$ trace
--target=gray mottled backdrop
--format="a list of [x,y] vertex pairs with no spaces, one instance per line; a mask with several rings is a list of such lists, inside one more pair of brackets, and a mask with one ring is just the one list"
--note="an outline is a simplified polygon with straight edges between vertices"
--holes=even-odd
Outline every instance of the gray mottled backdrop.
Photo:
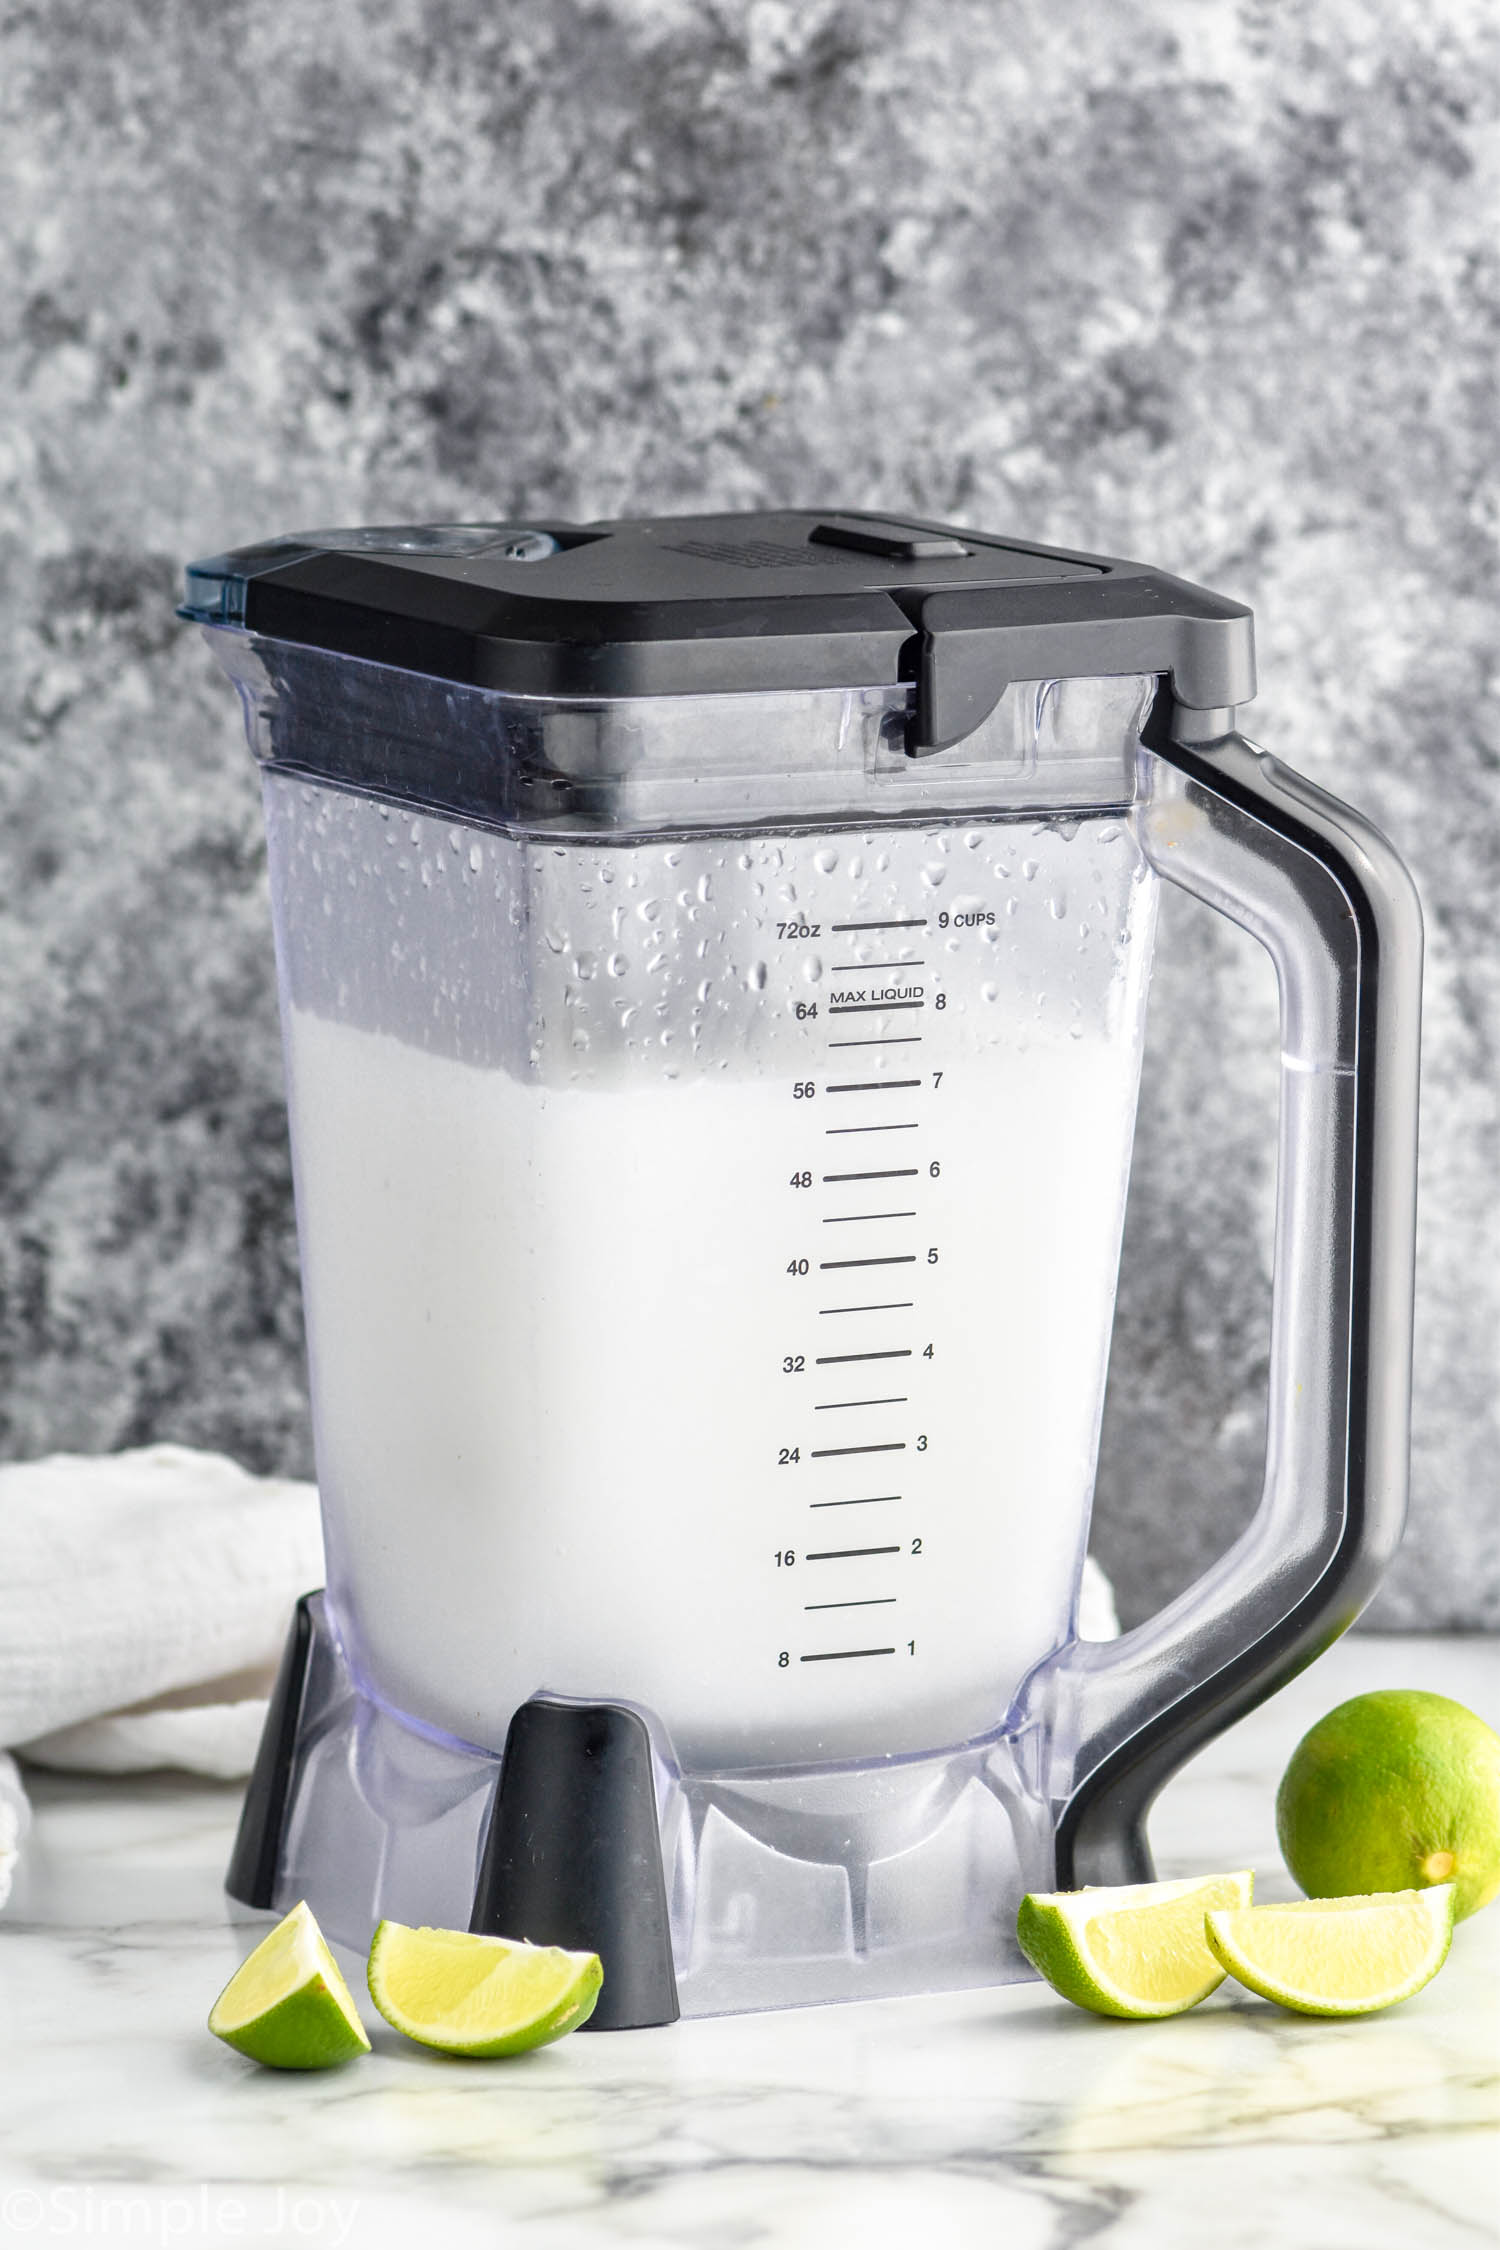
[[[0,859],[0,1455],[173,1439],[226,1446],[256,1466],[308,1466],[296,1273],[257,798],[227,691],[170,608],[181,557],[317,522],[808,503],[914,510],[1147,557],[1251,600],[1261,619],[1260,737],[1384,823],[1419,875],[1431,936],[1412,1531],[1375,1617],[1386,1624],[1500,1625],[1497,1092],[1500,979],[1496,435],[1500,289],[1500,21],[1490,0],[630,0],[50,1],[0,12],[0,552],[4,613]],[[1165,929],[1101,1474],[1097,1544],[1137,1617],[1228,1541],[1257,1486],[1266,1323],[1273,1012],[1266,975],[1233,937],[1182,907]]]

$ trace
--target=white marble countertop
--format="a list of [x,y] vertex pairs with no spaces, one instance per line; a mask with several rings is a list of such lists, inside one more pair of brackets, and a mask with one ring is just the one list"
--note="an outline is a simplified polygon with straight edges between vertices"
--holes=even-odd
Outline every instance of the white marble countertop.
[[[1428,1990],[1389,2015],[1345,2023],[1295,2019],[1228,1986],[1192,2015],[1155,2025],[1123,2025],[1077,2013],[1038,1986],[679,2025],[667,2030],[578,2038],[511,2063],[466,2064],[427,2054],[376,2024],[374,2056],[343,2071],[303,2078],[262,2072],[209,2038],[203,2018],[251,1934],[231,1924],[219,1888],[237,1806],[235,1790],[168,1780],[89,1782],[34,1776],[37,1819],[21,1884],[0,1922],[4,2095],[0,2113],[0,2242],[296,2242],[384,2250],[384,2245],[691,2246],[953,2250],[1149,2250],[1472,2250],[1500,2228],[1500,1906],[1459,1928],[1448,1967]],[[1274,1782],[1304,1726],[1344,1696],[1378,1685],[1424,1685],[1500,1717],[1500,1644],[1488,1640],[1350,1639],[1182,1774],[1160,1801],[1153,1830],[1161,1874],[1253,1864],[1262,1897],[1295,1895],[1274,1850]]]

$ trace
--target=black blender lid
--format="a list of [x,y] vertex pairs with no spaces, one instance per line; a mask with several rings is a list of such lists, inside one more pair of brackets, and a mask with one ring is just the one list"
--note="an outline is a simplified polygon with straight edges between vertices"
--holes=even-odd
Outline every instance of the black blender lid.
[[848,512],[793,511],[604,522],[374,527],[292,535],[188,566],[184,618],[484,688],[559,702],[915,683],[911,749],[936,750],[969,735],[1015,680],[1146,674],[1169,676],[1177,701],[1202,711],[1230,708],[1254,696],[1252,618],[1246,607],[1134,562],[1053,549],[935,523]]

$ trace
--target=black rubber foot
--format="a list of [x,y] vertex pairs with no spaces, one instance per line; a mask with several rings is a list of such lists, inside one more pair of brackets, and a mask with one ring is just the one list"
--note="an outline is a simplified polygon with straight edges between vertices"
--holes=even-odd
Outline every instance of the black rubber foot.
[[604,1967],[603,1991],[585,2030],[637,2028],[674,2022],[679,2013],[658,1828],[650,1737],[639,1715],[621,1706],[571,1705],[538,1699],[521,1706],[511,1722],[480,1868],[470,1926],[473,1931],[599,1953]]
[[316,1592],[299,1598],[275,1681],[248,1786],[224,1887],[238,1902],[253,1908],[272,1908],[291,1784],[306,1676],[313,1638],[310,1605],[317,1597]]

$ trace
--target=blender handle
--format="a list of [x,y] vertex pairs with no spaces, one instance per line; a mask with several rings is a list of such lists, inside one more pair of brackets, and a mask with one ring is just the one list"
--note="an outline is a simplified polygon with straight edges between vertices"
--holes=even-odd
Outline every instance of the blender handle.
[[1279,981],[1282,1063],[1265,1482],[1256,1515],[1232,1549],[1156,1617],[1111,1643],[1074,1642],[1055,1659],[1032,1709],[1049,1711],[1059,1886],[1150,1880],[1145,1817],[1167,1777],[1215,1735],[1277,1690],[1342,1633],[1370,1598],[1403,1530],[1408,1470],[1422,924],[1414,883],[1385,838],[1358,815],[1231,731],[1233,715],[1184,712],[1163,691],[1143,739],[1143,845],[1156,870],[1252,933],[1272,955]]

